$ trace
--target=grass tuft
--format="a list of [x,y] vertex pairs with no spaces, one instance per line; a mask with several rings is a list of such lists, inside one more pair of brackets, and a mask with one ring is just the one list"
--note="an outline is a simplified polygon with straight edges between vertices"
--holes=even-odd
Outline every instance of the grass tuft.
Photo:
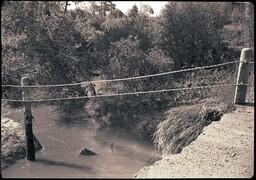
[[162,150],[164,154],[170,154],[168,153],[175,154],[180,153],[184,147],[188,145],[198,137],[202,131],[205,126],[209,125],[213,121],[221,120],[220,119],[224,113],[232,109],[232,107],[221,102],[211,99],[207,99],[195,105],[189,105],[176,107],[171,109],[165,113],[165,120],[158,125],[153,137],[153,141],[156,146],[159,150]]

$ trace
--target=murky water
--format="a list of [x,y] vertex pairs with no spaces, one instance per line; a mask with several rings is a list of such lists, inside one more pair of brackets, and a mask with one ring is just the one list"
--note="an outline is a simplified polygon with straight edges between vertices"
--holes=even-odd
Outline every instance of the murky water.
[[[79,177],[81,178],[96,177],[116,178],[119,177],[132,177],[134,173],[143,167],[152,156],[153,148],[151,144],[146,143],[127,133],[128,132],[113,131],[109,129],[100,130],[98,124],[84,112],[78,112],[71,115],[60,114],[56,111],[52,110],[50,106],[40,106],[38,107],[33,107],[33,114],[36,121],[34,124],[34,133],[37,137],[44,148],[39,152],[36,153],[36,161],[34,162],[27,161],[26,159],[19,160],[14,164],[3,170],[2,171],[2,177]],[[94,156],[85,156],[79,155],[80,150],[84,147],[93,151],[98,154]],[[8,117],[23,120],[23,111],[19,111]],[[111,150],[111,143],[114,143],[114,151]]]

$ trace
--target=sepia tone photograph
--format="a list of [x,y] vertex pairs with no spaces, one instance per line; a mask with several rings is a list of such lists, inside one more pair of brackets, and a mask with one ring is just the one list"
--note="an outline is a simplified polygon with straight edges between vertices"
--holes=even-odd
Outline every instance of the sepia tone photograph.
[[103,179],[116,178],[120,179],[147,178],[252,178],[254,174],[254,20],[254,3],[247,1],[200,2],[192,1],[5,1],[1,1],[1,178],[60,178]]

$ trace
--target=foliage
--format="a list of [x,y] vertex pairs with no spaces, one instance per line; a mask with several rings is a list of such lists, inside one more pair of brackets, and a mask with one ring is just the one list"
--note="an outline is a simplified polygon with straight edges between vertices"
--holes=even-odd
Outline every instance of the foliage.
[[116,9],[112,10],[112,12],[110,13],[110,17],[119,18],[125,17],[125,15],[122,11],[118,9]]
[[143,13],[148,16],[154,14],[154,12],[153,8],[146,4],[145,3],[142,7],[142,13]]
[[[181,78],[175,81],[174,86],[177,87],[181,87],[190,88],[204,86],[216,85],[229,84],[235,84],[236,78],[237,65],[233,65],[229,67],[231,71],[227,71],[227,70],[222,68],[220,69],[216,69],[200,70],[192,72],[185,73],[184,78]],[[233,86],[225,86],[223,87],[217,87],[197,89],[192,89],[188,91],[178,91],[173,94],[173,105],[177,104],[180,102],[189,102],[197,99],[198,100],[206,99],[214,96],[215,98],[221,102],[224,102],[228,104],[232,104],[233,102],[233,97],[235,89],[235,87]]]
[[221,34],[222,34],[224,24],[226,23],[227,17],[220,11],[219,4],[213,3],[180,2],[171,2],[166,5],[162,12],[161,25],[163,27],[161,39],[161,44],[164,49],[169,52],[170,57],[174,58],[175,64],[175,68],[178,69],[182,67],[200,66],[223,62],[225,58],[230,58],[229,55],[231,54],[226,54],[229,50],[226,45],[223,41]]
[[138,11],[139,13],[138,8],[135,4],[129,11],[128,13],[128,17],[135,18],[138,16]]
[[100,15],[100,17],[106,16],[107,12],[112,12],[115,8],[115,4],[112,3],[112,1],[90,1],[90,5],[91,5],[90,7],[92,11],[92,12],[95,16],[96,14]]
[[[127,39],[122,38],[112,44],[108,53],[109,65],[105,72],[108,79],[146,75],[161,72],[165,67],[158,65],[169,60],[161,50],[155,49],[150,49],[146,54],[140,46],[139,37],[130,35]],[[97,103],[99,104],[96,110],[97,116],[97,120],[101,122],[104,125],[111,125],[112,127],[131,128],[135,128],[137,123],[141,123],[140,115],[146,111],[159,109],[159,110],[167,106],[170,95],[171,94],[168,93],[164,94],[149,94],[134,96],[125,96],[107,99],[105,100],[98,100]],[[118,93],[127,92],[144,91],[162,89],[171,85],[170,77],[156,77],[158,78],[141,79],[128,81],[108,83],[105,88],[108,92]]]
[[[64,12],[63,3],[55,2],[27,1],[29,2],[8,1],[2,9],[1,25],[3,58],[2,69],[2,84],[19,84],[22,76],[29,74],[32,84],[62,84],[78,82],[92,79],[94,70],[100,71],[101,75],[107,79],[128,77],[159,73],[187,67],[208,65],[226,61],[238,56],[226,46],[223,40],[222,31],[228,17],[220,9],[217,4],[211,3],[170,2],[164,9],[160,16],[153,17],[153,8],[144,5],[140,13],[137,6],[133,6],[126,17],[119,9],[112,9],[111,13],[107,15],[108,10],[97,13],[98,9],[87,10],[77,9]],[[199,100],[214,96],[223,97],[223,101],[231,102],[233,90],[231,87],[224,90],[207,89],[132,96],[127,96],[97,100],[98,106],[96,110],[98,120],[104,124],[119,127],[128,127],[132,129],[142,128],[147,136],[151,136],[158,122],[152,124],[150,118],[145,118],[145,112],[164,109],[169,106],[176,106],[182,101]],[[183,87],[201,86],[219,83],[231,83],[235,74],[226,70],[232,67],[221,69],[183,73],[176,76],[170,75],[113,83],[106,83],[102,88],[104,92],[111,93],[156,90]],[[84,96],[84,89],[78,85],[72,88],[45,88],[35,92],[34,97],[41,97],[43,91],[47,92],[44,98]],[[77,108],[82,108],[87,100],[77,100],[73,101],[59,101],[56,103],[60,111],[71,111]],[[9,97],[14,99],[21,98],[21,90],[7,89]],[[107,5],[101,2],[102,7]],[[235,67],[231,69],[236,71]]]
[[[109,45],[113,42],[118,41],[122,38],[126,38],[130,35],[134,36],[138,36],[138,38],[140,41],[140,46],[144,52],[145,51],[146,51],[153,46],[152,45],[150,38],[151,33],[149,28],[150,22],[149,17],[145,15],[141,14],[140,14],[134,18],[129,17],[116,19],[106,19],[103,24],[104,33]],[[105,47],[109,49],[109,46]]]
[[[81,18],[78,11],[77,17],[71,14],[65,14],[60,11],[58,2],[21,2],[8,2],[4,10],[4,16],[11,19],[5,19],[4,17],[2,36],[6,36],[9,38],[13,38],[16,36],[22,36],[14,47],[10,47],[7,43],[3,45],[4,51],[10,51],[14,56],[8,56],[9,54],[5,52],[3,61],[4,71],[4,82],[11,81],[13,82],[10,84],[19,84],[17,78],[21,78],[25,73],[29,73],[33,82],[43,84],[51,84],[70,83],[88,79],[91,73],[93,62],[90,57],[91,53],[87,48],[87,37],[82,35],[79,31],[75,29],[76,21],[71,20],[74,18]],[[59,95],[49,90],[52,98]],[[6,79],[8,74],[12,74],[11,79]],[[50,11],[50,15],[44,13],[46,9]],[[12,63],[18,64],[18,66],[13,66]],[[52,8],[47,9],[47,5]],[[12,61],[9,59],[11,58],[15,59]],[[17,56],[22,53],[22,56]]]

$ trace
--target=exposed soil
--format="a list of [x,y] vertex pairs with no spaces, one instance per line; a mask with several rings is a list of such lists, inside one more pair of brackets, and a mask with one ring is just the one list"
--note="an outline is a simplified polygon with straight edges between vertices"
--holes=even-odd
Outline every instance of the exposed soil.
[[135,177],[140,178],[169,178],[184,177],[188,178],[195,177],[226,177],[231,178],[235,177],[246,178],[252,177],[254,173],[254,153],[253,149],[254,145],[254,107],[246,106],[241,106],[236,108],[236,111],[224,115],[220,121],[212,122],[209,126],[205,127],[202,134],[197,139],[188,146],[184,148],[182,152],[178,154],[164,156],[162,160],[157,161],[153,165],[145,167],[135,174]]

